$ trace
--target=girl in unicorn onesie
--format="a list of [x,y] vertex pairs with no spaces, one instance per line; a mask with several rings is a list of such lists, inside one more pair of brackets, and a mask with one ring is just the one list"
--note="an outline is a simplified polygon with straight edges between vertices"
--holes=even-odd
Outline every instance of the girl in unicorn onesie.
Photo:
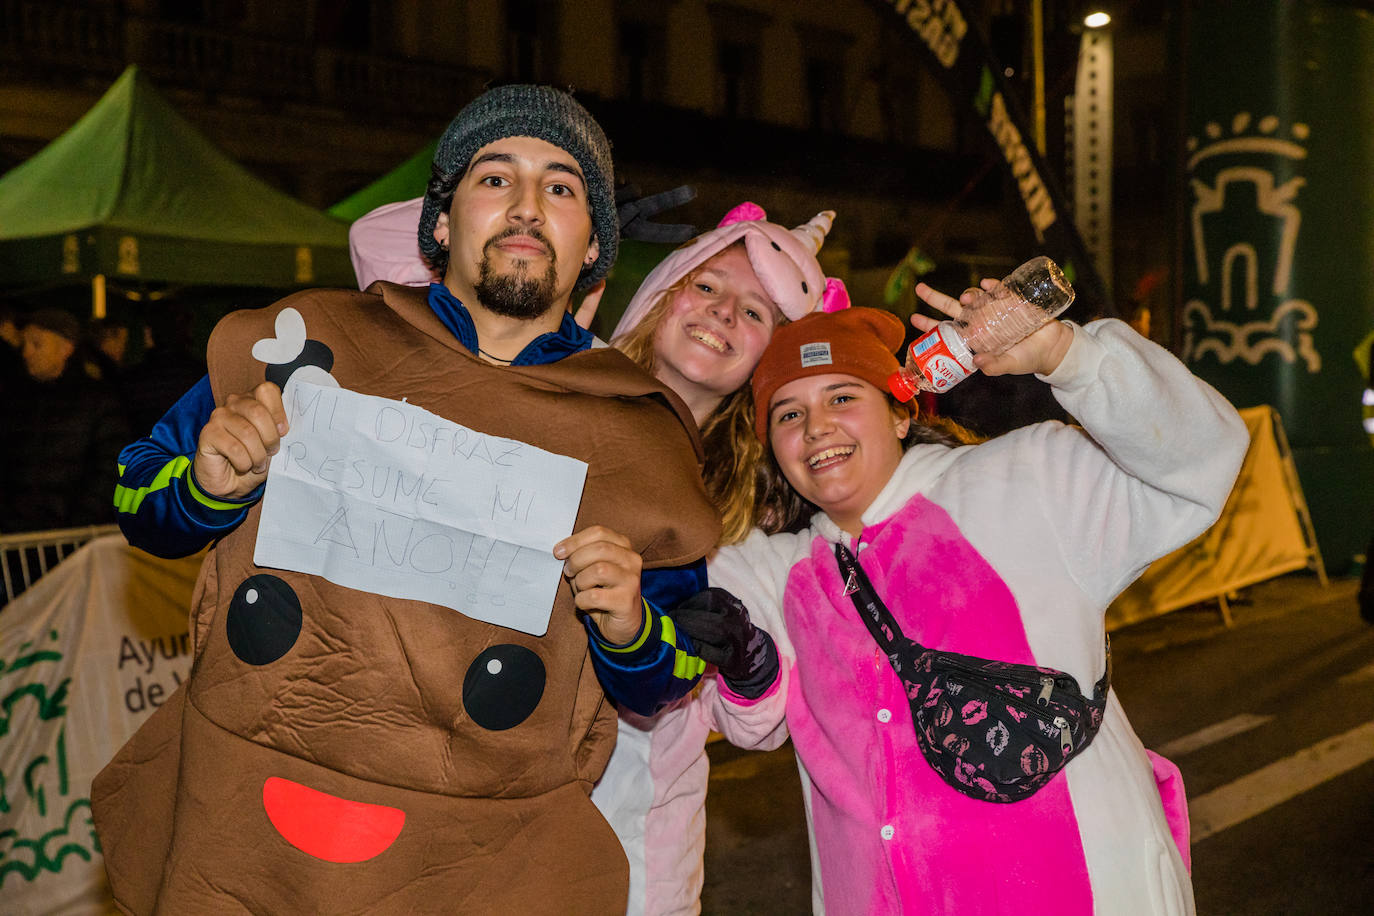
[[[900,367],[892,352],[903,342],[903,322],[880,309],[855,308],[805,317],[777,331],[753,376],[758,436],[793,492],[772,507],[798,522],[796,533],[758,534],[715,553],[711,584],[730,589],[774,636],[792,674],[786,684],[785,720],[768,744],[790,733],[799,759],[812,845],[813,902],[816,912],[877,914],[1192,913],[1186,807],[1176,767],[1142,748],[1106,678],[1104,615],[1108,603],[1155,559],[1191,540],[1217,519],[1249,445],[1245,428],[1232,406],[1167,352],[1116,320],[1053,321],[1001,355],[974,358],[985,374],[1036,374],[1082,427],[1044,421],[979,444],[961,444],[888,394],[886,381]],[[1085,695],[1103,683],[1096,736],[1029,797],[1003,804],[964,794],[938,774],[917,740],[911,705],[905,684],[863,620],[856,597],[875,591],[905,637],[940,651],[1067,672]],[[918,296],[958,320],[962,303],[921,284]],[[872,586],[867,592],[853,567],[842,577],[839,544],[852,553]],[[984,712],[967,707],[955,713],[974,723]],[[912,322],[927,331],[936,322],[918,315]]]
[[[765,451],[752,432],[754,403],[747,382],[775,329],[845,296],[841,284],[825,278],[815,257],[835,215],[827,210],[792,231],[769,221],[763,209],[748,201],[730,210],[717,226],[673,250],[644,280],[612,334],[612,343],[670,387],[690,408],[702,431],[705,489],[724,519],[722,545],[741,541],[759,522],[758,468]],[[631,864],[629,914],[694,914],[700,912],[708,767],[704,744],[713,728],[741,747],[754,747],[774,734],[786,688],[776,651],[768,634],[752,625],[742,605],[715,591],[670,613],[694,639],[701,656],[719,664],[719,670],[693,693],[651,717],[621,709],[616,747],[592,797],[621,840]],[[379,279],[422,286],[431,279],[415,245],[416,201],[387,205],[359,219],[350,230],[350,248],[361,287]]]

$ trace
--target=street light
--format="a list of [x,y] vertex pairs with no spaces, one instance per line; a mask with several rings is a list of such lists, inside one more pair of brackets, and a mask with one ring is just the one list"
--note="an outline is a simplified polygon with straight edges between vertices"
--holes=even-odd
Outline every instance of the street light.
[[1072,149],[1075,222],[1107,288],[1111,288],[1113,273],[1112,230],[1113,98],[1114,69],[1112,31],[1103,27],[1112,21],[1108,12],[1098,9],[1085,16],[1079,56],[1072,115]]

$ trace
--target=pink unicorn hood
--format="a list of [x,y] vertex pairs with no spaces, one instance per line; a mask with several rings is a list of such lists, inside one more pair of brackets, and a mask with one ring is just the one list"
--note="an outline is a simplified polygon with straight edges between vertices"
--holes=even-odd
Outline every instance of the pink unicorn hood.
[[438,279],[420,253],[416,230],[424,198],[415,198],[378,207],[353,222],[349,230],[350,255],[360,289],[365,289],[378,279],[405,285],[424,286]]
[[767,220],[765,211],[756,204],[745,202],[732,209],[716,227],[687,242],[668,255],[645,279],[629,303],[612,336],[612,341],[637,326],[665,290],[716,254],[742,239],[752,266],[765,291],[789,320],[796,320],[820,307],[826,288],[826,280],[816,257],[835,216],[833,211],[822,211],[805,224],[790,230]]

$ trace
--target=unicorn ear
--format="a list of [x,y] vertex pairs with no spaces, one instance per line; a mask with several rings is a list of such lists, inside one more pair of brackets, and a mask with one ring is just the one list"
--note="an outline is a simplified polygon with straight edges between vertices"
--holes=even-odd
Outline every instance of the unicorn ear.
[[794,228],[792,232],[813,255],[819,252],[824,240],[831,228],[836,214],[831,209],[820,212],[805,224]]
[[717,227],[723,227],[740,221],[761,221],[766,219],[766,214],[763,208],[752,202],[745,201],[730,210],[721,220]]
[[841,279],[831,277],[826,279],[824,292],[822,296],[821,312],[830,313],[840,311],[850,307],[850,298],[845,285]]

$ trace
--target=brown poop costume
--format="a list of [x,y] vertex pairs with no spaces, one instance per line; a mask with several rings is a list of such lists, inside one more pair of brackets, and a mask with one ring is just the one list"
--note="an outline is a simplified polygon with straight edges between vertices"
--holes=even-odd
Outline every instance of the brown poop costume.
[[[448,608],[348,589],[314,576],[252,565],[260,506],[216,546],[203,567],[191,617],[196,660],[191,677],[142,727],[94,782],[93,808],[114,896],[131,913],[623,913],[627,896],[628,868],[616,838],[587,797],[615,741],[615,715],[597,683],[566,580],[560,586],[546,636],[535,637],[468,618]],[[311,290],[259,311],[232,314],[215,330],[208,355],[216,402],[270,378],[281,381],[303,360],[329,372],[345,388],[409,402],[484,433],[521,440],[589,463],[576,529],[601,523],[628,536],[649,567],[692,563],[714,545],[719,523],[700,486],[690,415],[660,385],[611,348],[593,349],[545,366],[496,368],[463,350],[428,307],[424,291],[375,283],[368,293]],[[274,318],[289,305],[303,316],[308,338],[296,364],[267,365],[248,356],[255,341],[274,337]]]

